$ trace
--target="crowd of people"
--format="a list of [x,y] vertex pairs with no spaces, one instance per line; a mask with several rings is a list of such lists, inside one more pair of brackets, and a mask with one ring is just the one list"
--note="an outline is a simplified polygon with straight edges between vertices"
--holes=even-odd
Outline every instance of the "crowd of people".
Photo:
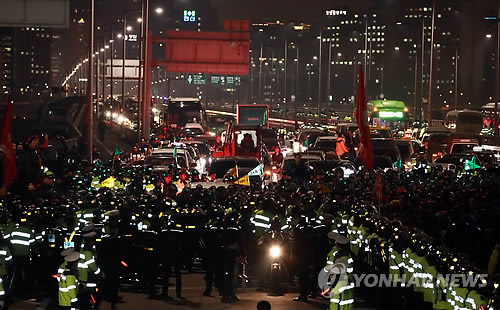
[[[204,186],[193,176],[172,166],[160,172],[131,160],[104,162],[98,158],[92,162],[62,156],[52,172],[40,155],[40,138],[33,136],[22,148],[15,145],[18,173],[18,179],[10,186],[0,205],[0,278],[0,298],[7,302],[11,296],[33,297],[50,296],[64,309],[78,307],[82,309],[97,307],[101,298],[108,299],[115,308],[120,301],[119,288],[124,285],[131,285],[148,294],[168,298],[169,277],[175,278],[176,297],[182,298],[182,271],[200,268],[206,271],[204,295],[211,296],[215,287],[224,302],[236,302],[238,281],[248,276],[258,278],[258,288],[267,289],[267,275],[264,261],[270,236],[280,235],[289,282],[297,275],[300,294],[295,300],[302,301],[318,296],[321,291],[315,282],[318,272],[329,262],[354,260],[354,267],[389,272],[390,260],[376,260],[373,256],[385,257],[380,247],[391,245],[391,249],[402,255],[410,250],[431,265],[444,255],[456,258],[462,268],[478,273],[499,273],[498,262],[489,255],[499,249],[500,170],[495,165],[460,173],[419,165],[412,171],[397,170],[379,171],[360,168],[348,177],[340,167],[332,171],[311,170],[296,156],[297,161],[283,172],[289,177],[265,186]],[[351,287],[346,283],[343,291],[330,299],[330,309],[352,309],[354,302]],[[134,153],[147,152],[150,147],[144,140]],[[397,239],[403,231],[409,240]],[[436,267],[445,269],[450,266],[435,263]],[[481,292],[487,299],[492,290]],[[179,190],[178,181],[186,185]],[[120,158],[134,158],[132,154]],[[24,296],[35,292],[38,296]],[[381,242],[367,242],[377,239]]]

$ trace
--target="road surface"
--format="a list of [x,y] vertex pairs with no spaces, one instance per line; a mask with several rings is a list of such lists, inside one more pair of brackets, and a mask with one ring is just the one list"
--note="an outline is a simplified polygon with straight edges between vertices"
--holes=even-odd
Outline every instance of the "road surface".
[[[255,288],[238,289],[237,294],[241,301],[234,303],[222,303],[214,290],[214,297],[206,297],[202,295],[204,288],[203,274],[188,274],[183,276],[183,288],[182,292],[184,299],[172,298],[167,300],[163,300],[159,298],[151,298],[144,294],[123,290],[119,293],[124,302],[117,305],[119,310],[135,310],[139,309],[158,310],[170,309],[181,310],[195,309],[212,310],[251,310],[256,309],[257,301],[266,300],[272,304],[272,310],[303,310],[326,309],[328,304],[326,299],[322,298],[310,299],[308,303],[298,302],[291,301],[297,294],[298,288],[292,288],[292,291],[282,296],[272,296],[265,292],[257,292]],[[22,300],[18,300],[8,308],[11,310],[33,310],[37,309],[42,310],[53,310],[57,309],[57,301],[52,301],[46,300],[41,302]],[[105,310],[111,309],[111,305],[107,302],[102,302],[100,309]],[[363,306],[361,302],[357,300],[355,309],[361,309],[366,310],[370,309]],[[169,286],[169,296],[175,296],[175,286]]]

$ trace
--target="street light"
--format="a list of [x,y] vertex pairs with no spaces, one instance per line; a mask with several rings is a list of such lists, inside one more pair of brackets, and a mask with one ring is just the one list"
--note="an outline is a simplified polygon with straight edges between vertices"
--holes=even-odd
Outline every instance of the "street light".
[[486,34],[486,38],[489,39],[493,38],[492,37],[492,35],[490,34]]
[[126,29],[128,31],[132,31],[132,27],[131,26],[127,26]]
[[401,49],[399,47],[395,47],[395,50],[398,51]]
[[162,14],[164,12],[163,8],[156,8],[155,11],[157,14]]
[[139,17],[137,20],[138,23],[142,23],[143,19]]
[[118,34],[117,37],[118,38],[120,39],[124,36],[122,34]]

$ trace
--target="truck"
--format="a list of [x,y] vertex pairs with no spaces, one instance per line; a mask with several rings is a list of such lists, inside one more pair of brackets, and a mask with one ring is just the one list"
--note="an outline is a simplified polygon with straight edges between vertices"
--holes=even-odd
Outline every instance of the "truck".
[[259,125],[265,128],[269,128],[269,105],[237,105],[237,124],[242,125]]

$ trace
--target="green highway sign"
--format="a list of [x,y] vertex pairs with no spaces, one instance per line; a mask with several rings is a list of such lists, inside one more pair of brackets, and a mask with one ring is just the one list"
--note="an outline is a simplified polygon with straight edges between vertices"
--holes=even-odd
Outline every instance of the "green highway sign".
[[233,86],[239,85],[241,84],[241,80],[240,76],[234,76],[230,75],[226,76],[222,75],[212,75],[211,78],[211,84],[215,85],[219,85],[226,86],[224,85]]
[[186,79],[187,83],[187,84],[194,85],[205,85],[206,83],[206,75],[204,74],[188,74]]
[[211,84],[215,85],[219,85],[220,83],[220,76],[216,75],[212,75],[211,78]]

